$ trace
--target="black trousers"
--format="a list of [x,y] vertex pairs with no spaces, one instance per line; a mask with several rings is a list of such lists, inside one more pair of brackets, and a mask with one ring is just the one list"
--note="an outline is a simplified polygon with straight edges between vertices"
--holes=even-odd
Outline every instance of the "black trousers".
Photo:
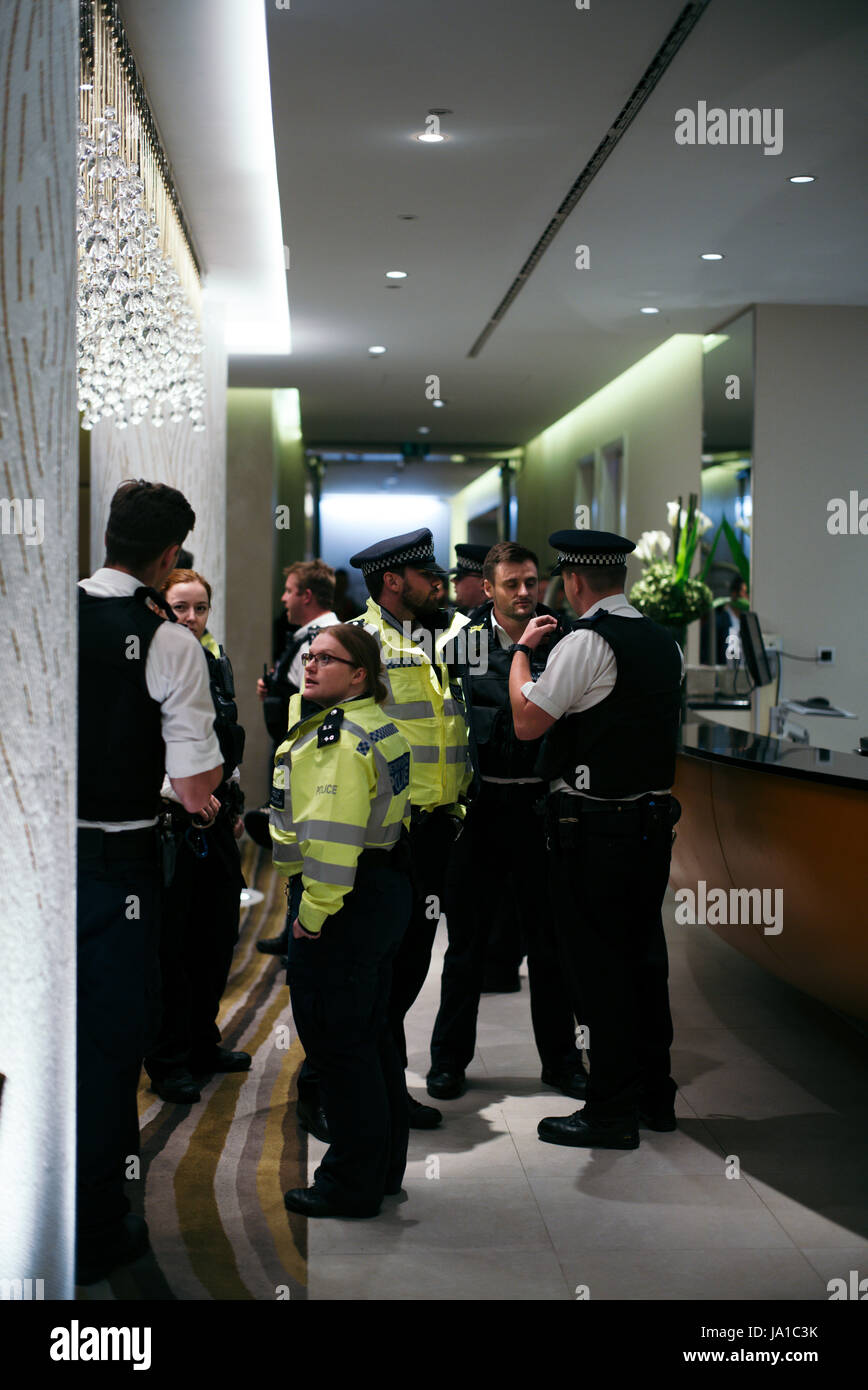
[[238,937],[240,914],[240,891],[244,884],[238,848],[229,817],[222,813],[211,828],[201,833],[198,842],[207,844],[207,855],[200,859],[182,838],[177,847],[174,876],[170,885],[164,890],[160,939],[161,1021],[156,1043],[145,1059],[146,1071],[157,1082],[174,1072],[195,1070],[221,1042],[216,1020]]
[[544,1069],[575,1071],[580,1062],[576,1047],[571,999],[559,966],[552,926],[552,908],[546,879],[545,820],[533,809],[541,794],[539,785],[504,786],[483,782],[469,807],[464,825],[451,854],[448,882],[448,944],[441,983],[441,1000],[431,1042],[431,1070],[464,1071],[475,1053],[478,1011],[493,921],[512,920],[518,911],[527,946],[532,1024],[537,1047]]
[[557,941],[578,1021],[588,1027],[592,1061],[585,1115],[601,1120],[634,1118],[637,1107],[656,1109],[670,1106],[677,1088],[670,1076],[670,1050],[673,1035],[668,993],[668,958],[660,913],[669,875],[672,829],[679,805],[672,797],[619,810],[582,812],[576,797],[557,795],[550,798],[549,839]]
[[79,1256],[97,1255],[117,1237],[130,1206],[124,1187],[128,1159],[139,1152],[137,1089],[143,1055],[152,1038],[157,1015],[159,982],[157,951],[160,907],[156,831],[107,834],[89,831],[79,833],[77,897],[77,1221]]
[[[320,1100],[327,1116],[331,1144],[314,1177],[314,1187],[347,1214],[369,1215],[377,1212],[385,1192],[399,1190],[407,1162],[408,1118],[404,1072],[388,1016],[393,963],[406,928],[411,898],[410,883],[402,864],[406,857],[400,850],[364,852],[359,860],[354,886],[340,912],[327,919],[318,941],[290,938],[288,975],[294,1020],[312,1072],[317,1076]],[[293,881],[292,912],[297,913],[301,882]]]
[[412,901],[406,933],[395,958],[389,1012],[396,1043],[405,1068],[407,1059],[404,1019],[421,991],[430,966],[432,948],[441,912],[446,912],[448,865],[459,823],[441,808],[414,819],[409,833],[412,891]]

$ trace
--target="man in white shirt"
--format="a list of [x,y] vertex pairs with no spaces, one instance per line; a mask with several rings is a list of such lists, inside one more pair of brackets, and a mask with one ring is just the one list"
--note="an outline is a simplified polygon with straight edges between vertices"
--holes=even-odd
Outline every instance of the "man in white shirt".
[[105,565],[79,585],[79,675],[77,1045],[78,1073],[77,1140],[77,1282],[92,1283],[147,1250],[147,1226],[130,1212],[123,1185],[129,1157],[138,1151],[137,1087],[142,1058],[153,1031],[159,923],[160,870],[156,829],[164,771],[187,810],[209,820],[218,808],[212,792],[220,782],[222,767],[204,653],[192,633],[176,623],[157,592],[196,517],[183,495],[172,487],[140,481],[124,483],[113,496],[107,528]]
[[680,810],[670,791],[674,775],[683,664],[680,649],[668,633],[630,606],[623,592],[627,557],[634,543],[611,533],[573,530],[553,533],[567,599],[581,618],[574,631],[556,646],[543,674],[533,683],[528,656],[555,623],[551,617],[533,618],[515,648],[510,675],[510,698],[516,732],[521,740],[547,736],[540,772],[550,778],[548,831],[558,942],[577,1017],[589,1030],[592,1062],[585,1111],[541,1121],[538,1132],[542,1141],[567,1145],[627,1149],[639,1146],[638,1124],[657,1130],[673,1130],[675,1084],[668,1073],[672,1028],[668,997],[668,963],[660,910],[668,881],[672,829]]

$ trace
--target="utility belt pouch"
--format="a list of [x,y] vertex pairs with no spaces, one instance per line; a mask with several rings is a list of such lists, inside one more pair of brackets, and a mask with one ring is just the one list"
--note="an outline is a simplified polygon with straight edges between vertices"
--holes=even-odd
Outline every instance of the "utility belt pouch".
[[174,877],[177,852],[177,840],[171,811],[163,811],[158,818],[158,834],[160,861],[163,887],[168,888],[171,884]]

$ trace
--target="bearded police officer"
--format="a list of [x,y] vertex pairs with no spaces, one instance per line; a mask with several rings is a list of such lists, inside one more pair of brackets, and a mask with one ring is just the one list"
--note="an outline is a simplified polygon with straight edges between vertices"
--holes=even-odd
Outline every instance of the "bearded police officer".
[[[445,909],[446,870],[451,847],[463,813],[457,802],[471,780],[464,706],[458,681],[453,681],[440,652],[465,620],[459,616],[450,627],[447,615],[437,608],[434,580],[441,571],[434,557],[432,531],[425,528],[381,541],[352,556],[350,564],[361,570],[371,597],[360,620],[380,645],[387,695],[382,710],[409,742],[411,753],[409,802],[411,807],[410,847],[415,896],[409,925],[394,962],[390,1014],[399,1050],[407,1066],[404,1018],[417,997],[426,978],[439,916]],[[411,1128],[429,1128],[440,1122],[441,1112],[408,1096]]]
[[572,530],[552,534],[568,601],[581,618],[574,631],[556,647],[537,683],[531,680],[530,656],[555,624],[551,617],[534,617],[517,643],[510,675],[510,698],[518,738],[548,737],[539,772],[551,778],[548,831],[558,941],[580,1022],[587,1027],[592,1061],[587,1104],[581,1113],[541,1120],[537,1133],[547,1143],[631,1150],[639,1145],[638,1124],[657,1130],[673,1130],[675,1085],[669,1074],[672,1028],[668,996],[668,962],[660,911],[669,876],[672,829],[680,810],[670,791],[674,775],[682,674],[682,654],[671,635],[630,606],[624,594],[627,555],[636,547],[628,540],[607,532]]

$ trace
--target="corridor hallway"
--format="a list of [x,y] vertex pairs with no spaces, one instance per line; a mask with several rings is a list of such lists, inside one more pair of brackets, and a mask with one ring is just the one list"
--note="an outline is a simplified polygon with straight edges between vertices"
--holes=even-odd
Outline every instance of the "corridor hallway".
[[[261,852],[244,842],[245,873],[264,900],[243,911],[241,935],[219,1021],[226,1045],[253,1053],[251,1072],[216,1077],[191,1108],[162,1103],[142,1081],[139,1094],[142,1141],[142,1180],[129,1183],[131,1199],[149,1222],[152,1253],[77,1295],[83,1300],[572,1300],[828,1300],[827,1281],[868,1264],[868,1203],[865,1192],[868,1127],[862,1104],[868,1039],[836,1014],[752,965],[704,927],[675,927],[671,891],[664,909],[670,953],[678,1133],[643,1135],[639,1150],[622,1153],[562,1149],[538,1143],[535,1125],[546,1114],[568,1114],[575,1104],[542,1084],[530,1030],[526,972],[520,994],[483,996],[476,1058],[468,1072],[468,1092],[458,1101],[440,1103],[445,1119],[437,1131],[412,1131],[404,1195],[387,1199],[377,1220],[307,1220],[286,1214],[281,1194],[310,1180],[324,1148],[295,1127],[295,1081],[302,1055],[291,1022],[285,979],[276,958],[256,952],[256,939],[277,934],[283,919],[282,883]],[[441,923],[429,978],[408,1020],[411,1089],[423,1100],[428,1043],[438,997],[446,924]]]

